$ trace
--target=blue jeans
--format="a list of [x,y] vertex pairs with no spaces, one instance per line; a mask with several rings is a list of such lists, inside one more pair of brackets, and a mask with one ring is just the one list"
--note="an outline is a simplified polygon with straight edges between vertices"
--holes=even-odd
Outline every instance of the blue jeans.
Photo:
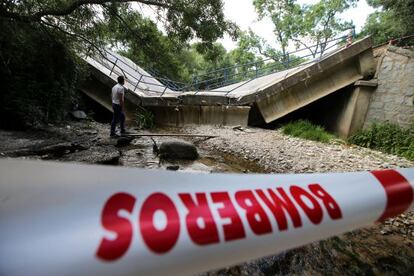
[[113,118],[111,124],[111,135],[115,135],[116,132],[115,132],[117,124],[120,123],[121,133],[124,132],[125,132],[125,115],[121,108],[122,107],[118,104],[112,104],[113,110]]

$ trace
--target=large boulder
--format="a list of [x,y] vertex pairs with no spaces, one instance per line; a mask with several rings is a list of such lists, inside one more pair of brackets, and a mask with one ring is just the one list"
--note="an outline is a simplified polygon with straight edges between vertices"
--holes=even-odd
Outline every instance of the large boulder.
[[76,111],[71,111],[70,113],[73,118],[78,120],[82,120],[87,119],[87,116],[85,112],[81,110],[74,110]]
[[199,156],[197,150],[197,148],[191,143],[184,141],[178,140],[176,141],[169,141],[161,143],[161,144],[158,149],[158,153],[161,159],[171,159],[192,160],[196,160]]

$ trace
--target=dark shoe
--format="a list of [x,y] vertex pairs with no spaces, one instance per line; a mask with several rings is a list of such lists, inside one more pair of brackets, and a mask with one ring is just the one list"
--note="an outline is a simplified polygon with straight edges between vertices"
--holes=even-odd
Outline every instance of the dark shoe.
[[110,137],[113,138],[118,138],[121,136],[117,134],[110,134]]
[[122,136],[123,135],[127,135],[132,133],[125,130],[124,130],[120,132]]

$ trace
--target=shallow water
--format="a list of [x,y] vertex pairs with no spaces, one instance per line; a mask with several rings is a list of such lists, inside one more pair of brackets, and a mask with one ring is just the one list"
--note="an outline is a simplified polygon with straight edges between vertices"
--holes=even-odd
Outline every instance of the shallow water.
[[[178,171],[197,172],[202,172],[206,173],[217,172],[242,173],[253,172],[262,172],[261,168],[257,167],[251,162],[240,160],[224,153],[205,151],[198,148],[198,152],[201,158],[193,161],[187,160],[161,160],[153,151],[153,142],[148,138],[139,138],[141,139],[136,139],[128,146],[120,149],[122,153],[120,160],[120,165],[130,167],[134,167],[154,169],[167,169],[167,167],[175,166],[179,166]],[[164,139],[158,139],[157,144],[167,140]]]
[[[311,244],[276,255],[263,258],[223,269],[203,273],[198,275],[214,276],[219,275],[284,275],[288,274],[303,275],[411,275],[413,270],[413,244],[397,235],[387,236],[381,235],[379,229],[374,227],[352,232]],[[133,141],[131,145],[122,149],[122,154],[119,165],[155,169],[165,169],[169,166],[178,165],[180,171],[197,172],[260,173],[264,172],[263,168],[242,158],[216,151],[207,151],[199,148],[200,159],[194,161],[174,160],[160,160],[153,152],[153,142],[147,138],[142,138]],[[157,139],[158,144],[168,139]]]
[[[411,236],[400,233],[401,226],[391,233],[384,235],[380,233],[384,225],[380,225],[352,232],[337,237],[314,243],[273,256],[250,261],[249,262],[204,274],[209,275],[296,275],[413,275],[414,267],[414,242]],[[198,148],[200,159],[193,161],[176,160],[160,161],[157,155],[153,153],[153,143],[149,137],[136,138],[129,146],[117,149],[122,153],[118,165],[123,166],[153,169],[165,169],[172,165],[178,165],[180,171],[209,173],[214,172],[241,173],[261,173],[265,171],[255,163],[248,161],[244,158],[209,149],[205,150]],[[2,142],[0,151],[13,150],[43,144],[50,144],[62,142],[61,136],[50,136],[50,133],[15,133],[2,131],[0,135]],[[106,129],[102,131],[103,134],[98,137],[94,134],[87,134],[88,128],[86,130],[80,129],[79,132],[86,136],[85,141],[96,141],[92,143],[96,147],[115,144],[115,140],[107,138]],[[41,156],[22,156],[21,158],[57,160],[63,160],[62,156],[47,155]],[[173,137],[155,138],[158,145],[164,141],[173,140]],[[410,222],[404,229],[412,228],[412,219],[406,219]],[[75,141],[83,136],[68,136]],[[65,129],[70,134],[75,131]],[[391,227],[390,223],[385,227]]]

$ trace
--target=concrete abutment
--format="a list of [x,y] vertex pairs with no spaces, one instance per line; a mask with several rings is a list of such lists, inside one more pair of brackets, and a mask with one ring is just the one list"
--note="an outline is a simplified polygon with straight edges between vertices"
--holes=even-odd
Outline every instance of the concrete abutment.
[[250,108],[249,106],[197,106],[179,105],[174,107],[152,107],[148,108],[154,113],[155,118],[155,122],[157,125],[170,126],[176,126],[178,127],[192,125],[216,125],[233,126],[238,125],[243,126],[247,126],[248,122],[248,116]]

